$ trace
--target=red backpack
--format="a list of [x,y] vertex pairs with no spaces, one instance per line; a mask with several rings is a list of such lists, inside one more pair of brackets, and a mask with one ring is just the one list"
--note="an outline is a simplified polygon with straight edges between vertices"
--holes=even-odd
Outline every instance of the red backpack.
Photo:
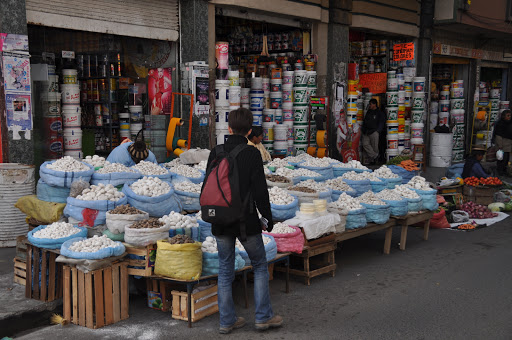
[[207,169],[203,187],[200,196],[200,200],[202,219],[206,222],[219,225],[230,225],[236,223],[240,223],[241,237],[245,240],[245,213],[247,205],[250,200],[250,192],[243,201],[240,194],[238,168],[236,159],[239,153],[250,146],[246,144],[239,144],[230,152],[225,152],[224,145],[220,145],[215,148],[216,158],[209,165]]

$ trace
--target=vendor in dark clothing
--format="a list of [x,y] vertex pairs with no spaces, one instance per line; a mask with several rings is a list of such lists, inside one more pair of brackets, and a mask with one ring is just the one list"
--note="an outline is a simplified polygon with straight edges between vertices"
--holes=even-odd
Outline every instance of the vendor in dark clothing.
[[501,114],[500,120],[496,123],[494,131],[494,142],[498,149],[503,150],[503,159],[497,161],[497,170],[499,175],[502,176],[506,174],[507,166],[510,158],[510,154],[512,151],[512,114],[510,110],[504,110]]
[[362,141],[363,151],[365,155],[365,158],[368,163],[375,163],[379,156],[379,136],[382,132],[384,128],[385,124],[386,118],[385,114],[378,108],[376,99],[371,99],[369,103],[369,108],[364,118],[362,128]]
[[490,176],[484,169],[480,163],[484,156],[486,149],[480,146],[474,146],[472,149],[472,153],[470,157],[466,161],[463,170],[462,175],[463,180],[468,177],[486,178]]

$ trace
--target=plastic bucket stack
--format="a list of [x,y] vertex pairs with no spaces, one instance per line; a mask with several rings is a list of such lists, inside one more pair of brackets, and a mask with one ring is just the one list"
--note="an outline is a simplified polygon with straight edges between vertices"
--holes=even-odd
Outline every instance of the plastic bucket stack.
[[430,166],[435,167],[451,167],[453,144],[452,146],[453,139],[453,135],[450,133],[432,133],[431,136]]
[[453,129],[452,148],[452,155],[451,162],[460,162],[464,160],[464,140],[465,130],[464,117],[465,113],[464,90],[464,84],[463,80],[458,80],[451,83],[450,90],[450,115],[448,116],[445,114],[441,115],[441,111],[439,114],[439,121],[443,120],[443,124],[449,125],[450,120],[450,116],[455,120],[455,128]]
[[[250,109],[253,115],[253,125],[258,126],[262,126],[263,116],[263,109],[266,107],[265,102],[265,92],[263,86],[263,82],[264,78],[256,77],[251,79],[251,90],[249,94]],[[268,80],[267,78],[264,79]]]
[[[216,137],[217,144],[224,144],[226,139],[229,134],[228,129],[228,117],[230,110],[230,84],[236,84],[236,75],[233,71],[229,71],[227,76],[232,78],[231,79],[225,80],[215,80],[215,101],[216,121],[215,125]],[[240,89],[240,98],[239,102],[241,103],[242,99],[242,92]],[[245,101],[247,101],[250,99],[246,98]],[[239,83],[239,77],[238,80]]]
[[155,155],[156,158],[159,163],[163,163],[167,157],[166,140],[166,136],[167,128],[166,121],[167,115],[149,115],[149,121],[150,133],[149,131],[150,139],[150,144],[151,150]]
[[62,96],[62,113],[64,118],[63,125],[63,136],[64,156],[70,156],[76,159],[83,159],[82,148],[81,112],[80,103],[80,88],[77,79],[77,70],[73,69],[62,69],[63,78],[63,84],[61,84]]
[[[49,159],[57,159],[62,157],[63,149],[63,120],[61,116],[61,95],[59,92],[58,75],[48,75],[49,80],[47,84],[44,84],[44,88],[48,90],[44,95],[46,95],[43,112],[46,137],[45,139],[46,143],[45,147],[46,151],[46,157]],[[81,121],[77,121],[79,127]]]

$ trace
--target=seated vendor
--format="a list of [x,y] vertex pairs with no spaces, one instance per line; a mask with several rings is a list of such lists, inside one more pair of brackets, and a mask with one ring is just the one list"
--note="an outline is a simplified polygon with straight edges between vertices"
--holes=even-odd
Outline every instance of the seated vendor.
[[[157,163],[156,157],[152,152],[148,150],[141,130],[137,135],[135,143],[128,139],[124,141],[121,145],[112,150],[107,159],[108,162],[113,163],[119,163],[129,167],[133,166],[137,164],[143,160],[150,162]],[[141,135],[142,133],[141,139],[139,139],[139,135]]]
[[247,137],[249,141],[248,144],[254,146],[260,151],[262,159],[263,162],[266,163],[272,161],[271,156],[268,151],[264,148],[263,144],[261,143],[263,139],[263,132],[262,127],[258,126],[252,126],[252,130],[248,137]]
[[483,158],[486,151],[485,147],[479,146],[474,146],[472,149],[472,153],[470,157],[468,157],[465,163],[462,174],[462,178],[464,179],[468,177],[486,178],[490,176],[483,167],[480,162]]

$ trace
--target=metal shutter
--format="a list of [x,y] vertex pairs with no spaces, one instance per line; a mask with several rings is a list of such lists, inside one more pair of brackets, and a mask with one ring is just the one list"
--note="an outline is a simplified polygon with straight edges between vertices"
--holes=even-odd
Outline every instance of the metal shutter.
[[73,1],[67,0],[26,0],[27,20],[29,24],[93,32],[104,33],[152,39],[175,41],[179,38],[179,0],[78,0]]

